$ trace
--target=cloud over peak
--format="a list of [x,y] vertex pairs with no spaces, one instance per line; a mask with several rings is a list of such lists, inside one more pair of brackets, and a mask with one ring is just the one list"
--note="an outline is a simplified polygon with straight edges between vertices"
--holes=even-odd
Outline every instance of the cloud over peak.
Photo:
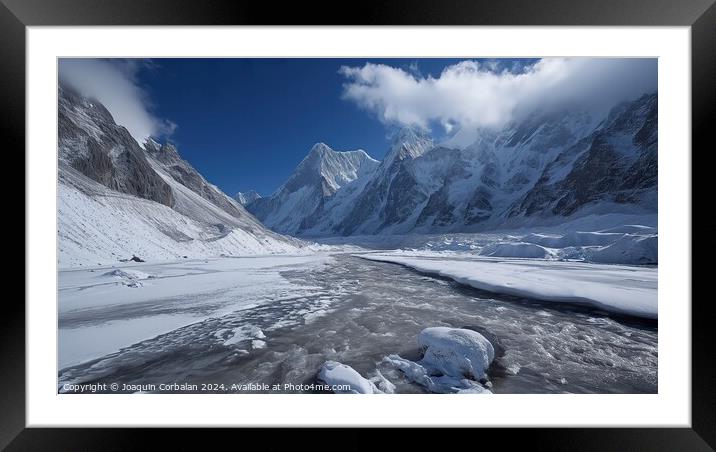
[[104,59],[73,58],[59,60],[59,79],[85,96],[94,98],[103,104],[112,115],[116,123],[125,127],[136,140],[141,144],[150,136],[157,137],[171,135],[177,127],[175,123],[165,119],[158,118],[151,113],[151,103],[147,95],[138,84],[137,75],[140,70],[151,68],[153,64],[151,60],[125,59]]
[[448,135],[454,130],[501,126],[539,108],[543,110],[570,105],[580,106],[597,114],[603,114],[619,101],[627,100],[657,89],[657,59],[573,58],[546,58],[529,65],[513,64],[508,68],[501,60],[484,61],[466,60],[445,68],[438,77],[424,77],[415,72],[380,64],[368,63],[361,67],[341,67],[339,73],[346,78],[343,94],[344,98],[373,113],[385,124],[418,127],[427,131],[434,125],[440,125]]

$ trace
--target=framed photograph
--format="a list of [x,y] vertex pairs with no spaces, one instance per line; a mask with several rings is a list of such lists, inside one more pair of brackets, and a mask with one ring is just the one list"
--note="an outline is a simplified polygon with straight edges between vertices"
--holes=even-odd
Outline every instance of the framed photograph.
[[[716,9],[711,1],[550,2],[549,8],[533,1],[361,4],[354,15],[315,16],[296,5],[280,10],[248,3],[120,2],[2,0],[3,118],[8,126],[7,149],[25,157],[25,306],[12,305],[3,317],[2,444],[9,450],[123,448],[139,442],[137,427],[529,427],[531,432],[516,441],[553,450],[578,441],[588,450],[640,447],[657,450],[712,450],[716,442],[715,377],[707,301],[692,298],[692,209],[692,149],[710,138],[708,118],[714,107],[714,37]],[[485,429],[496,441],[505,431]]]

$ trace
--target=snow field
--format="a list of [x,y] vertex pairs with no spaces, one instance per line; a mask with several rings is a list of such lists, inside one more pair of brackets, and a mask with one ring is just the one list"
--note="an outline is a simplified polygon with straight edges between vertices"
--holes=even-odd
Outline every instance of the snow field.
[[397,251],[389,253],[374,253],[356,255],[366,259],[400,264],[422,272],[450,278],[459,283],[496,293],[554,302],[582,304],[616,313],[652,319],[658,318],[657,289],[658,278],[657,269],[653,268],[523,259],[503,259],[474,256],[455,255],[449,256],[429,252],[415,253]]
[[[314,288],[290,283],[281,275],[281,271],[297,268],[310,269],[328,264],[331,258],[323,253],[307,256],[273,256],[195,260],[184,260],[162,264],[146,263],[128,263],[116,268],[106,268],[59,271],[59,337],[59,369],[114,353],[122,348],[201,321],[277,301],[285,297],[294,297],[315,292]],[[245,324],[215,333],[217,339],[227,346],[234,346],[241,342],[252,341],[252,348],[264,348],[266,336],[261,329],[251,324]]]

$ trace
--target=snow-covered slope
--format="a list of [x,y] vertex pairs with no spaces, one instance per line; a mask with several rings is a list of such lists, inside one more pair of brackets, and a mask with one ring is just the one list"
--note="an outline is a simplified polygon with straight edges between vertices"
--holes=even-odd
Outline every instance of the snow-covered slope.
[[63,267],[115,262],[135,256],[145,260],[173,259],[188,257],[296,252],[307,247],[305,242],[277,234],[267,229],[237,202],[206,181],[190,164],[182,159],[173,146],[148,141],[144,150],[124,128],[115,124],[110,113],[97,101],[85,98],[61,85],[59,95],[58,233],[59,265]]
[[317,143],[297,167],[289,179],[270,197],[257,199],[247,205],[248,209],[265,224],[275,230],[283,233],[296,234],[310,228],[318,218],[322,218],[323,204],[344,186],[373,172],[379,163],[362,150],[341,152],[335,151],[323,143]]
[[242,205],[245,206],[250,203],[258,199],[262,196],[254,190],[250,190],[247,192],[239,192],[234,195],[234,199]]
[[656,93],[644,96],[633,102],[620,104],[612,110],[606,119],[587,137],[564,151],[545,167],[536,183],[509,211],[509,216],[554,215],[567,216],[590,204],[601,203],[633,204],[655,211],[657,190],[657,139],[658,105]]
[[[215,226],[182,214],[171,208],[155,202],[112,190],[86,178],[75,170],[61,164],[59,175],[58,219],[59,263],[61,268],[111,263],[136,256],[148,261],[227,255],[248,255],[298,252],[302,249],[308,250],[306,243],[267,231],[257,223],[252,227],[233,227],[222,230]],[[214,207],[213,218],[217,218],[222,211]]]
[[[421,184],[422,177],[410,170],[412,162],[421,157],[436,146],[427,136],[409,128],[404,128],[395,135],[390,149],[381,164],[365,183],[360,191],[345,199],[347,205],[345,209],[331,209],[336,212],[345,212],[345,216],[333,219],[332,223],[336,225],[336,232],[346,235],[355,234],[370,234],[383,230],[386,226],[409,219],[417,213],[417,208],[423,197],[421,193],[415,191],[415,187]],[[333,232],[323,230],[327,233]]]
[[[196,198],[196,195],[211,203],[213,207],[218,207],[232,218],[246,219],[250,217],[238,202],[226,195],[216,186],[207,182],[203,176],[187,162],[181,158],[175,146],[169,143],[161,145],[150,138],[145,143],[144,147],[147,152],[149,161],[155,171],[172,187],[175,194],[182,193],[191,198]],[[184,199],[177,199],[174,208],[189,216],[193,215],[193,211]],[[196,205],[195,200],[188,204]]]
[[[589,215],[601,215],[613,213],[655,214],[657,186],[657,95],[652,93],[614,107],[606,118],[595,118],[588,112],[573,108],[551,111],[538,111],[499,130],[482,129],[468,135],[478,137],[470,146],[458,148],[447,142],[438,145],[424,135],[408,128],[399,131],[385,158],[376,169],[327,192],[317,210],[316,195],[297,191],[296,198],[311,198],[303,210],[312,212],[307,222],[304,217],[287,228],[277,218],[267,222],[268,226],[295,234],[309,236],[468,232],[560,223]],[[271,212],[283,212],[284,219],[297,210],[298,200],[276,195],[271,204]]]

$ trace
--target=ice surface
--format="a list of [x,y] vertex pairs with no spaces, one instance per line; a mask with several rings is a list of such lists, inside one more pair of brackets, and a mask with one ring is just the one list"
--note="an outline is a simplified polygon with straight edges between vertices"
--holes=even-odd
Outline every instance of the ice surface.
[[359,394],[377,394],[382,392],[376,387],[374,383],[366,379],[351,367],[335,361],[327,361],[322,366],[318,374],[318,379],[329,385],[347,385],[351,388],[347,390],[341,389],[335,390],[336,393]]
[[631,224],[630,225],[616,226],[602,230],[599,232],[608,233],[616,233],[639,234],[652,234],[656,233],[656,229],[653,227],[641,225]]
[[612,312],[653,319],[657,319],[657,269],[653,268],[523,259],[502,259],[473,256],[449,256],[426,252],[419,253],[393,252],[364,254],[359,256],[367,259],[401,264],[422,272],[439,275],[476,288],[493,292],[555,302],[586,304]]
[[497,257],[510,257],[533,258],[546,258],[552,255],[549,250],[539,245],[530,243],[516,242],[501,242],[499,243],[491,244],[482,249],[480,253],[481,255]]
[[591,250],[588,255],[588,260],[595,262],[633,264],[631,263],[648,264],[656,264],[658,261],[658,237],[655,235],[644,236],[624,235],[615,242],[605,247],[599,249]]
[[[345,363],[386,393],[421,393],[430,389],[407,378],[398,367],[382,360],[393,353],[413,363],[423,357],[415,340],[426,327],[441,326],[478,331],[493,344],[496,357],[488,372],[493,393],[656,393],[658,348],[656,323],[617,317],[571,305],[518,299],[465,289],[453,281],[423,275],[403,266],[366,260],[345,253],[333,255],[319,266],[295,257],[297,265],[268,258],[233,258],[165,264],[137,264],[132,267],[157,275],[141,289],[130,290],[101,275],[110,270],[77,272],[81,275],[97,277],[95,282],[143,302],[87,308],[60,314],[61,342],[75,332],[77,352],[90,351],[96,342],[118,338],[128,341],[116,344],[116,352],[85,363],[60,370],[59,382],[160,383],[173,380],[200,383],[207,381],[294,382],[313,382],[323,363],[329,360]],[[211,304],[211,294],[198,291],[167,299],[144,299],[140,296],[159,282],[173,280],[191,288],[193,278],[200,278],[204,266],[207,273],[225,272],[224,283],[243,278],[252,261],[260,273],[279,273],[275,280],[262,279],[255,289],[250,285],[218,295],[219,306]],[[448,377],[428,375],[444,391],[486,391],[479,382],[457,377],[448,385]],[[238,331],[249,333],[239,344],[223,344]],[[180,320],[183,314],[190,324],[169,331],[168,321]],[[121,325],[137,330],[136,341],[128,336]],[[166,333],[142,332],[142,327],[161,327]],[[253,340],[264,340],[267,346],[261,350],[251,346]],[[307,323],[311,312],[330,311]],[[246,270],[231,270],[239,265]]]
[[[185,260],[159,264],[149,263],[127,263],[115,268],[104,266],[96,269],[60,271],[58,280],[59,290],[59,365],[60,369],[115,352],[122,348],[206,319],[288,298],[313,294],[316,288],[291,284],[280,273],[297,269],[308,270],[329,265],[331,257],[321,253],[303,256],[274,256]],[[264,332],[253,324],[242,324],[225,331],[216,331],[215,336],[226,345],[233,345],[245,341],[266,339]],[[144,285],[134,291],[121,286],[128,281],[135,283],[140,281]],[[306,310],[305,316],[312,315],[313,311]],[[326,309],[324,304],[315,309]],[[257,342],[253,348],[262,346]]]
[[151,316],[134,318],[130,320],[114,320],[102,322],[90,323],[74,328],[64,328],[60,326],[58,333],[58,361],[59,369],[78,364],[103,356],[127,346],[191,324],[197,321],[197,316],[190,314],[159,314]]
[[623,234],[617,233],[591,232],[571,231],[562,235],[554,235],[535,233],[529,234],[521,238],[526,242],[533,243],[552,248],[563,248],[577,246],[600,246],[609,245],[623,236]]
[[658,234],[654,232],[652,228],[636,225],[631,225],[620,228],[609,228],[610,232],[570,231],[562,234],[546,233],[530,233],[526,235],[508,237],[511,241],[500,242],[487,245],[480,250],[480,254],[488,256],[581,260],[589,262],[638,265],[658,263]]
[[[469,255],[479,254],[485,256],[577,261],[634,265],[658,265],[658,233],[655,216],[610,214],[584,217],[560,225],[474,233],[421,234],[360,236],[324,238],[317,239],[324,244],[343,245],[349,244],[374,249],[442,252],[447,255],[462,253]],[[637,219],[646,224],[630,224]]]

